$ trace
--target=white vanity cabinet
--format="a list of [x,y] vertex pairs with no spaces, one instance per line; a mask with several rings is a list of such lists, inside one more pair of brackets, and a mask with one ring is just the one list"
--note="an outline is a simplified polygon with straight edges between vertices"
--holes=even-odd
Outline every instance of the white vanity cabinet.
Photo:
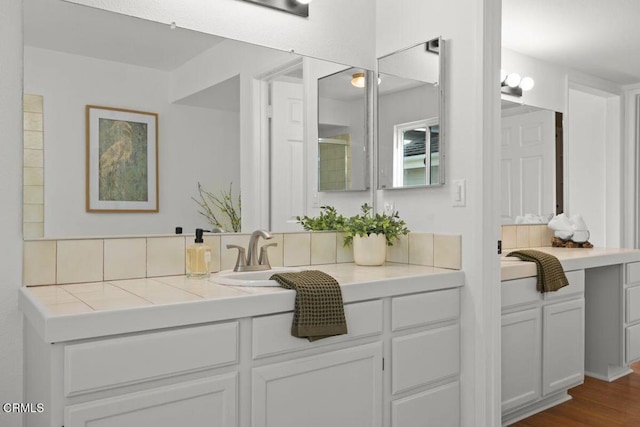
[[[27,427],[172,427],[177,426],[200,427],[418,427],[422,426],[455,427],[460,426],[460,283],[423,292],[414,282],[410,292],[401,292],[386,286],[378,297],[352,301],[344,305],[349,334],[312,342],[290,336],[292,312],[280,310],[221,321],[49,343],[43,339],[41,330],[28,319],[25,323],[25,389],[27,402],[43,402],[46,411],[25,417]],[[136,316],[153,315],[153,311],[141,308]],[[118,323],[120,313],[113,312],[113,322]],[[110,312],[95,313],[109,319]],[[190,309],[194,305],[184,304],[184,310]],[[364,288],[368,297],[371,289]]]
[[541,294],[536,289],[536,277],[530,277],[502,282],[502,405],[503,423],[508,424],[538,411],[540,407],[567,399],[566,390],[583,382],[584,378],[584,289],[585,278],[583,270],[565,272],[570,284],[556,292]]
[[625,287],[625,320],[625,343],[626,349],[625,360],[626,364],[630,364],[636,361],[640,360],[640,262],[635,262],[626,264]]

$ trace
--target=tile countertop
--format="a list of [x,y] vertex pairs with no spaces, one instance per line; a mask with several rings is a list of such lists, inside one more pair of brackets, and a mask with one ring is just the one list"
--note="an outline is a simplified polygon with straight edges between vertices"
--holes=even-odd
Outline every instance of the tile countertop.
[[[185,276],[168,276],[162,277],[64,285],[55,285],[20,288],[19,306],[31,324],[45,341],[50,343],[218,321],[290,311],[294,308],[295,292],[278,287],[238,287],[221,285],[205,280],[190,279]],[[345,303],[377,298],[456,287],[464,285],[464,273],[460,271],[416,265],[388,263],[380,267],[365,267],[347,263],[308,266],[300,267],[304,269],[317,269],[332,275],[341,284]]]
[[[538,250],[556,256],[560,261],[565,271],[575,270],[640,261],[640,250],[636,249],[602,248],[595,247],[590,249],[578,248],[537,247],[535,248],[527,248]],[[534,263],[521,261],[517,258],[510,257],[506,257],[507,254],[518,249],[511,249],[504,251],[501,257],[501,280],[503,281],[516,279],[526,277],[536,276],[536,268]]]

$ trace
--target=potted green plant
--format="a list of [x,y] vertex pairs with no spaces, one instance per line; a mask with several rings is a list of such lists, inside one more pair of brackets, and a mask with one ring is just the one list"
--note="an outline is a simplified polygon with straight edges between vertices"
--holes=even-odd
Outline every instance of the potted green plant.
[[385,262],[386,256],[386,247],[391,246],[400,236],[408,234],[409,230],[406,226],[405,220],[401,220],[397,211],[390,214],[384,213],[378,213],[374,214],[371,207],[365,203],[361,208],[361,214],[356,215],[347,219],[341,231],[345,232],[344,246],[353,245],[354,260],[357,265],[381,265]]
[[302,224],[303,228],[308,231],[336,231],[344,233],[343,246],[353,246],[355,264],[361,265],[382,265],[386,258],[386,247],[391,245],[402,235],[406,235],[409,231],[404,221],[399,216],[397,211],[390,214],[373,214],[372,207],[365,203],[361,208],[360,214],[347,218],[337,212],[333,206],[322,206],[319,217],[297,217],[298,222]]

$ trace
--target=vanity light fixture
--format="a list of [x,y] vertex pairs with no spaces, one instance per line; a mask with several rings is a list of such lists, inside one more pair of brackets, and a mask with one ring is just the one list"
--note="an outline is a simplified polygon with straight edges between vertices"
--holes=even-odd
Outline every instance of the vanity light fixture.
[[312,0],[244,0],[244,1],[261,5],[271,8],[283,11],[304,17],[309,17],[308,5]]
[[523,91],[527,91],[532,89],[535,85],[535,81],[530,77],[522,77],[517,73],[508,73],[504,70],[501,69],[500,73],[501,85],[501,91],[502,93],[514,96],[522,96]]

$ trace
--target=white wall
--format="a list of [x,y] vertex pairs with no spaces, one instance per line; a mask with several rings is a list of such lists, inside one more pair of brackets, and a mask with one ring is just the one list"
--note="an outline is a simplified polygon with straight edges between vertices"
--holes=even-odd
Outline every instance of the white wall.
[[[197,226],[206,228],[207,222],[198,215],[198,207],[190,198],[197,195],[197,183],[201,182],[206,189],[213,190],[227,189],[230,182],[234,182],[236,195],[240,188],[239,157],[239,112],[207,109],[168,103],[170,74],[162,71],[47,50],[27,47],[25,51],[25,92],[44,95],[45,161],[45,237],[166,233],[172,233],[176,226],[182,226],[186,233]],[[96,105],[159,113],[159,212],[131,214],[86,213],[85,208],[85,105]]]
[[607,104],[604,98],[581,91],[570,89],[569,94],[569,113],[567,123],[569,137],[565,147],[565,154],[568,158],[569,167],[566,172],[566,176],[569,182],[569,191],[566,196],[567,200],[568,213],[573,214],[581,213],[591,233],[590,242],[597,246],[605,246],[607,241],[606,228],[606,193],[607,188],[606,163],[607,154],[606,119]]
[[375,66],[375,9],[369,0],[325,0],[313,2],[309,5],[309,17],[305,18],[242,1],[228,0],[153,1],[135,2],[127,0],[70,0],[74,3],[82,4],[168,24],[174,22],[180,27],[288,51],[293,50],[297,53],[370,69]]
[[[0,222],[4,228],[0,242],[0,324],[0,396],[2,402],[23,402],[22,364],[22,318],[17,306],[18,289],[22,281],[22,152],[22,2],[18,0],[4,0],[0,9],[0,56],[3,65],[0,70]],[[16,427],[21,425],[22,416],[18,414],[7,414],[0,410],[0,424],[4,427]]]
[[[458,233],[462,235],[462,266],[468,281],[462,291],[462,426],[500,425],[500,390],[499,367],[494,356],[499,353],[499,267],[495,249],[499,225],[499,176],[499,78],[500,2],[471,0],[452,2],[427,2],[420,0],[406,0],[400,8],[396,0],[377,0],[377,55],[381,56],[440,35],[445,39],[448,57],[446,63],[447,121],[444,127],[446,138],[446,184],[439,188],[381,191],[380,202],[392,202],[413,231],[426,231],[442,233]],[[467,196],[466,207],[452,207],[450,182],[455,179],[466,179]]]

